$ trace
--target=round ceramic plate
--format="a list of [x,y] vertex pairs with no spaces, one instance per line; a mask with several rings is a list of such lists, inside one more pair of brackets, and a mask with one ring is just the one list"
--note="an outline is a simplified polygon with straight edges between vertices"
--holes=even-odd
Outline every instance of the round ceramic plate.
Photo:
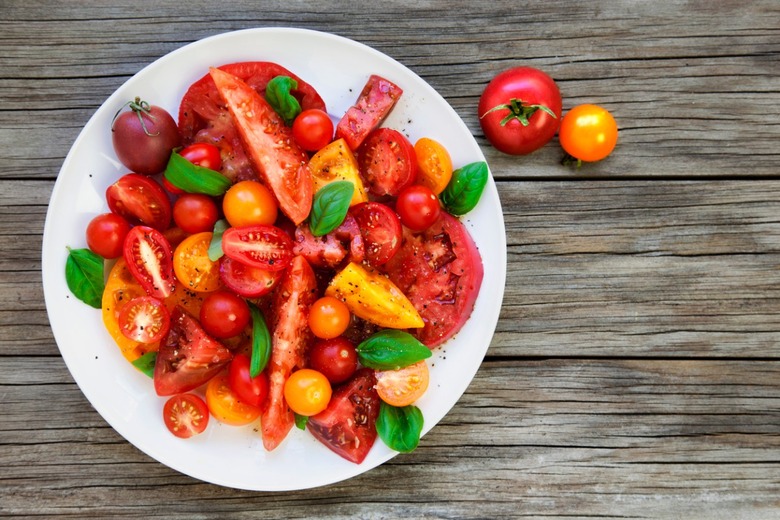
[[[333,117],[337,120],[355,100],[370,74],[378,74],[399,85],[405,92],[384,125],[405,133],[413,143],[422,136],[434,138],[450,150],[455,167],[486,159],[462,120],[444,99],[422,79],[395,60],[363,44],[330,34],[300,29],[271,28],[246,30],[217,35],[188,45],[162,57],[133,76],[102,104],[77,138],[62,167],[52,195],[45,225],[42,255],[43,282],[47,309],[56,341],[72,376],[93,406],[112,427],[136,447],[167,466],[200,480],[240,489],[273,491],[311,488],[347,479],[377,466],[397,455],[378,439],[363,464],[357,465],[338,457],[307,433],[295,428],[274,452],[264,451],[257,424],[241,427],[226,426],[213,419],[204,434],[184,441],[172,436],[164,426],[161,412],[165,399],[156,395],[151,380],[125,360],[102,325],[101,313],[71,296],[63,272],[68,249],[85,247],[85,228],[93,216],[106,211],[105,189],[126,171],[116,160],[110,137],[111,119],[125,102],[138,96],[177,115],[179,102],[189,85],[207,73],[208,67],[243,61],[275,61],[316,87]],[[432,381],[426,394],[417,404],[425,416],[424,434],[436,425],[461,397],[481,364],[495,329],[503,295],[506,267],[506,247],[503,217],[495,184],[491,177],[479,205],[462,219],[479,247],[485,268],[483,285],[472,316],[457,336],[436,350],[429,360]],[[418,449],[425,449],[424,438]]]

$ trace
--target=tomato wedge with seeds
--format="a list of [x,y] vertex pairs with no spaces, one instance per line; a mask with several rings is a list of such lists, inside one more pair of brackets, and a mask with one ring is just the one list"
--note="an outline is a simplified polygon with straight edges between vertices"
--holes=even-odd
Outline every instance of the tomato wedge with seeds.
[[364,240],[366,256],[372,266],[381,266],[391,259],[401,246],[403,231],[399,217],[391,208],[384,204],[377,202],[365,202],[351,208],[350,212],[354,217]]
[[344,138],[347,143],[352,150],[357,150],[369,133],[380,125],[391,111],[404,91],[392,82],[377,75],[371,75],[359,95],[355,105],[349,108],[336,127],[335,139]]
[[159,299],[149,296],[135,297],[124,305],[119,313],[118,322],[120,330],[124,336],[133,341],[146,344],[157,342],[167,333],[170,326],[170,315],[164,303]]
[[137,226],[132,228],[125,239],[123,251],[123,256],[130,271],[150,296],[165,299],[173,293],[175,288],[175,279],[173,270],[171,249],[167,240],[161,232],[151,227],[145,226]]
[[369,134],[357,152],[359,167],[369,192],[378,197],[395,196],[404,188],[414,183],[417,173],[416,155],[413,146],[406,137],[396,130],[389,128],[378,128]]
[[240,79],[219,69],[211,68],[210,73],[218,91],[224,100],[232,116],[248,157],[266,184],[273,192],[279,203],[280,208],[295,224],[299,224],[308,217],[312,205],[313,185],[308,165],[308,155],[295,141],[291,130],[261,95]]
[[364,460],[376,440],[377,434],[375,423],[379,412],[380,400],[375,388],[376,380],[373,370],[364,368],[356,372],[352,378],[335,390],[327,407],[324,411],[309,418],[307,428],[312,434],[317,439],[332,451],[347,460],[359,464]]
[[293,243],[289,236],[284,231],[277,227],[268,225],[257,225],[228,228],[223,234],[222,241],[222,248],[225,256],[250,266],[271,271],[277,271],[285,269],[293,259]]
[[123,176],[113,184],[106,189],[106,199],[111,212],[123,217],[133,224],[142,224],[164,232],[169,226],[171,221],[172,209],[170,201],[163,187],[153,179],[147,176],[135,173],[130,173]]
[[174,396],[167,400],[163,408],[163,417],[165,425],[172,434],[180,438],[188,438],[201,433],[206,429],[209,421],[209,411],[205,402],[199,397],[193,394],[181,394]]
[[171,313],[171,324],[169,332],[160,345],[156,361],[153,379],[156,393],[161,396],[173,395],[190,391],[207,382],[232,360],[232,353],[218,341],[208,335],[196,319],[181,307],[176,306]]
[[240,261],[224,256],[220,260],[219,269],[220,277],[223,283],[230,289],[241,296],[248,298],[258,298],[270,293],[274,288],[283,275],[283,271],[272,271],[251,266]]

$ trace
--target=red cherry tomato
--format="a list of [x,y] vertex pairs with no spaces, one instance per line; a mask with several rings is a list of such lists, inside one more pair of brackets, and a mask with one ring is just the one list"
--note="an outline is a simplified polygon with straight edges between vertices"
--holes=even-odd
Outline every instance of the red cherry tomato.
[[258,298],[271,292],[283,275],[284,271],[271,271],[251,266],[239,261],[223,256],[220,260],[219,270],[221,279],[225,286],[241,296],[248,298]]
[[237,396],[246,403],[257,407],[261,407],[267,398],[269,386],[268,378],[265,372],[262,372],[257,376],[253,378],[250,374],[250,359],[247,355],[238,353],[234,358],[229,367],[228,374],[228,382],[230,387]]
[[310,367],[325,375],[332,384],[338,384],[344,382],[354,374],[358,367],[358,357],[356,349],[353,343],[343,337],[323,340],[316,343],[312,346],[309,352]]
[[292,127],[294,138],[303,149],[309,151],[314,152],[319,150],[331,142],[333,137],[334,127],[333,123],[327,113],[322,110],[316,109],[309,109],[301,112],[294,121]]
[[118,322],[120,330],[124,336],[131,340],[146,344],[154,343],[160,341],[164,335],[168,333],[170,326],[170,316],[167,308],[161,300],[148,296],[135,297],[122,307],[118,318]]
[[209,411],[205,402],[199,397],[193,394],[180,394],[174,396],[167,400],[163,408],[163,417],[165,425],[172,434],[180,438],[188,438],[201,433],[206,429],[209,421]]
[[213,230],[215,224],[219,217],[218,207],[212,198],[206,195],[184,193],[175,202],[173,206],[173,219],[176,225],[187,233],[196,233]]
[[223,253],[228,257],[254,267],[275,271],[283,270],[289,265],[293,258],[293,243],[289,236],[282,229],[269,225],[230,227],[223,234],[222,243]]
[[229,291],[219,290],[208,294],[204,299],[201,307],[199,316],[201,324],[207,333],[217,338],[222,339],[233,337],[241,333],[247,326],[251,320],[251,316],[248,304],[244,299]]
[[86,239],[89,249],[106,259],[115,259],[122,255],[124,240],[131,227],[129,223],[125,218],[113,213],[107,213],[96,216],[92,219],[88,225],[86,231]]
[[130,173],[123,176],[116,182],[108,187],[106,191],[106,200],[111,211],[123,217],[133,224],[143,224],[164,232],[169,227],[171,219],[171,205],[167,194],[160,184],[150,177],[134,173]]
[[149,295],[162,299],[166,298],[172,294],[175,288],[175,282],[172,253],[169,243],[162,233],[150,227],[144,226],[136,226],[130,230],[125,239],[123,249],[123,256],[131,273]]
[[400,217],[402,223],[408,228],[414,231],[423,231],[429,228],[433,223],[437,221],[441,212],[441,207],[438,199],[431,189],[425,186],[419,185],[413,185],[402,190],[397,199],[396,204],[396,210]]
[[190,145],[181,150],[179,154],[193,164],[214,170],[220,170],[222,166],[222,162],[219,149],[214,144],[199,142]]

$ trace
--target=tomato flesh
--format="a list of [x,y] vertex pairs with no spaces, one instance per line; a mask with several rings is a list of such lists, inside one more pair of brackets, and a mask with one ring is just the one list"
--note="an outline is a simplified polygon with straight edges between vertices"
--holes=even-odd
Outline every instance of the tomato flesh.
[[384,264],[397,252],[401,245],[403,231],[398,215],[386,205],[376,202],[365,202],[351,208],[350,212],[356,220],[364,240],[367,260],[371,265],[376,267]]
[[230,258],[254,267],[271,271],[277,271],[282,270],[289,266],[294,256],[292,241],[286,233],[278,227],[267,225],[232,227],[225,231],[222,238],[222,248],[225,255]]
[[180,438],[188,438],[201,433],[206,429],[209,421],[209,411],[205,402],[199,397],[193,394],[180,394],[172,397],[167,400],[163,408],[163,417],[165,425],[172,434]]
[[131,173],[123,176],[107,188],[106,193],[107,202],[111,211],[123,217],[133,224],[142,224],[164,232],[170,225],[172,211],[169,199],[161,185],[152,178],[136,173]]
[[368,191],[377,197],[396,196],[405,187],[413,183],[417,173],[416,155],[413,146],[403,134],[391,128],[378,128],[369,134],[357,152],[360,171],[366,183]]
[[364,241],[357,223],[353,217],[348,213],[343,222],[332,232],[316,238],[311,232],[308,223],[300,224],[295,230],[294,237],[293,254],[304,256],[310,264],[317,267],[329,269],[334,269],[346,262],[362,262],[365,255]]
[[284,271],[271,271],[248,265],[240,261],[224,256],[220,259],[219,269],[220,277],[225,285],[227,287],[238,294],[247,298],[258,298],[271,292],[283,275]]
[[357,150],[371,131],[378,127],[385,119],[403,93],[402,89],[390,81],[377,75],[371,75],[362,90],[355,104],[349,108],[337,125],[335,137],[344,139],[352,150]]
[[127,263],[127,267],[149,295],[162,299],[171,295],[175,288],[175,282],[170,245],[163,235],[155,229],[145,226],[136,226],[130,230],[125,240],[123,255]]
[[142,296],[131,300],[120,310],[118,321],[120,330],[128,339],[141,343],[148,344],[160,341],[170,328],[170,315],[163,302],[159,299],[148,296]]

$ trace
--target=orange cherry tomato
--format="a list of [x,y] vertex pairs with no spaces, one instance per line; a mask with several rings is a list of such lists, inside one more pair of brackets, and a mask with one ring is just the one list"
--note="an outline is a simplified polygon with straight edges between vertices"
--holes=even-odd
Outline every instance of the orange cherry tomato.
[[319,338],[326,339],[336,338],[345,332],[349,325],[351,316],[348,307],[341,301],[331,296],[324,296],[314,302],[310,309],[308,318],[309,326],[313,334]]
[[377,384],[376,389],[381,399],[389,405],[401,407],[412,404],[424,394],[428,387],[430,379],[429,368],[424,360],[397,370],[388,370],[376,371]]
[[211,261],[208,256],[208,250],[212,236],[212,232],[201,232],[190,236],[183,240],[176,248],[173,255],[173,266],[176,277],[187,290],[198,292],[211,292],[223,286],[219,274],[219,263]]
[[451,158],[448,152],[444,146],[435,140],[426,137],[422,137],[415,143],[414,148],[416,154],[418,169],[417,183],[425,186],[429,188],[438,196],[446,187],[450,181],[453,171],[453,166]]
[[284,385],[284,397],[289,407],[298,415],[307,416],[315,415],[326,409],[332,394],[332,390],[329,380],[321,373],[311,369],[301,369],[292,373]]
[[230,225],[234,227],[257,225],[271,225],[276,221],[278,213],[278,206],[273,194],[266,186],[257,181],[245,180],[232,185],[225,194],[223,200],[223,212]]
[[227,372],[223,371],[211,379],[207,385],[206,390],[206,401],[209,411],[214,418],[223,423],[236,426],[240,426],[248,424],[256,420],[261,415],[261,409],[241,400],[236,393],[232,390],[230,386]]
[[559,131],[559,141],[565,152],[576,159],[586,162],[592,162],[602,160],[612,152],[616,145],[618,137],[618,129],[616,121],[610,112],[600,106],[589,104],[573,107],[563,118]]

